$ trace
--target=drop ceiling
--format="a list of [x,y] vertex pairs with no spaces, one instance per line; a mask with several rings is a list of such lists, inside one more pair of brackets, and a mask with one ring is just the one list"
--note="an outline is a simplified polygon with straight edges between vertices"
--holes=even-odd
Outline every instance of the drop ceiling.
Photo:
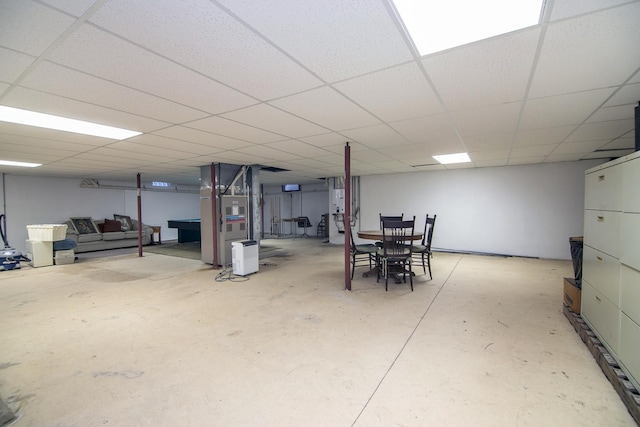
[[540,25],[422,57],[418,55],[388,0],[347,1],[285,0],[140,0],[3,0],[0,4],[0,104],[144,132],[123,142],[0,122],[0,159],[41,163],[42,167],[26,170],[0,166],[3,173],[131,181],[139,172],[145,181],[166,181],[177,184],[198,184],[199,167],[216,162],[282,168],[286,172],[261,172],[264,183],[309,182],[344,173],[343,154],[346,141],[351,145],[352,175],[385,174],[447,169],[430,156],[467,151],[472,162],[462,167],[485,167],[614,158],[634,151],[634,110],[640,98],[640,0],[547,0]]

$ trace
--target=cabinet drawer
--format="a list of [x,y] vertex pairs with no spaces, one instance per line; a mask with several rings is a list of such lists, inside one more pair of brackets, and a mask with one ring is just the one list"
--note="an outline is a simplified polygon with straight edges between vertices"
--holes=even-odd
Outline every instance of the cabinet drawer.
[[634,377],[632,381],[636,387],[640,387],[640,326],[623,314],[621,315],[621,341],[619,359],[626,369],[628,373]]
[[620,225],[620,212],[590,210],[585,210],[584,229],[584,243],[592,247],[613,257],[618,258],[620,237],[619,235]]
[[609,350],[616,356],[619,352],[620,336],[620,310],[609,300],[585,280],[582,284],[581,307],[581,315],[596,333],[601,340],[605,342]]
[[[624,265],[621,265],[620,275],[621,279],[620,300],[621,298],[620,306],[621,310],[636,323],[640,324],[640,271],[636,270]],[[640,360],[640,353],[638,357]]]
[[622,187],[622,168],[615,166],[601,169],[587,174],[585,178],[585,208],[599,210],[622,210],[622,193],[620,190]]
[[639,194],[640,184],[640,158],[636,158],[636,159],[623,163],[623,181],[622,186],[623,190],[622,195],[622,208],[624,212],[631,212],[640,213],[640,198]]
[[613,302],[615,306],[620,306],[620,264],[619,260],[588,246],[584,246],[583,251],[583,279],[588,281],[597,290]]
[[620,244],[619,257],[621,262],[638,270],[640,270],[640,214],[632,213],[621,213],[620,234]]

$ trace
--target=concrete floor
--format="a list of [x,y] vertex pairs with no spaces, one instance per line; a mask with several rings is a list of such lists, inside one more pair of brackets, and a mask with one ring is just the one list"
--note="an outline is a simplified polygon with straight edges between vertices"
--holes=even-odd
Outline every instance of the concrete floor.
[[19,417],[14,426],[451,426],[634,426],[632,417],[562,312],[562,278],[572,275],[571,262],[437,253],[433,259],[433,281],[419,271],[414,281],[415,293],[405,284],[390,284],[389,293],[374,278],[362,278],[357,269],[352,292],[344,291],[343,249],[314,239],[282,239],[277,244],[289,247],[291,256],[267,258],[249,281],[215,281],[218,271],[198,261],[153,254],[82,258],[76,264],[0,272],[0,396]]

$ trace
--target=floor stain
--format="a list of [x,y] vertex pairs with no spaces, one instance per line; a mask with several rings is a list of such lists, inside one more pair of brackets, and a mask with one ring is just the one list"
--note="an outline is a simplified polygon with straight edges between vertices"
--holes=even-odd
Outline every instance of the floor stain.
[[104,371],[94,372],[93,377],[95,378],[103,376],[110,377],[122,377],[128,379],[132,379],[137,378],[143,375],[145,371],[135,371],[128,370],[124,371]]

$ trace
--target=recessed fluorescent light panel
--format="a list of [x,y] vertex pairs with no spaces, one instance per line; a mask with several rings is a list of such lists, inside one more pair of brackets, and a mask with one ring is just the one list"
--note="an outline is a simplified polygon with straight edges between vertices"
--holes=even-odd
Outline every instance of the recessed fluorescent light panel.
[[471,161],[467,153],[455,153],[457,154],[438,155],[432,157],[442,164],[451,164],[460,163],[471,162]]
[[420,54],[425,55],[539,24],[543,6],[545,0],[493,0],[489,1],[469,0],[392,0],[408,32]]
[[0,160],[0,166],[5,166],[26,167],[37,167],[41,166],[41,164],[35,163],[21,162],[4,160]]
[[0,121],[51,129],[82,134],[118,140],[126,139],[142,133],[134,131],[78,120],[20,109],[4,106],[0,106]]

